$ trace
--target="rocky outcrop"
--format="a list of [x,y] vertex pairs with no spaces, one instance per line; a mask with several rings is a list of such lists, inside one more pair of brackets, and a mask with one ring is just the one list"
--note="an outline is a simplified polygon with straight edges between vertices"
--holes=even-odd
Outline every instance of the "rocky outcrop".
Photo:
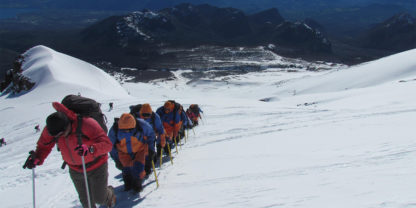
[[23,56],[19,56],[16,60],[13,65],[13,69],[11,69],[6,72],[5,79],[0,85],[1,87],[0,91],[2,92],[5,91],[6,93],[9,92],[15,93],[15,94],[32,89],[35,84],[28,78],[22,75],[22,71],[21,67],[24,59]]

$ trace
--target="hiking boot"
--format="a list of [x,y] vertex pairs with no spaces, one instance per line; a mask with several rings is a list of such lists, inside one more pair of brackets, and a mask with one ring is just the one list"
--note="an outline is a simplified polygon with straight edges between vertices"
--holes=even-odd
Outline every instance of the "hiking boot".
[[163,153],[166,155],[169,155],[169,152],[168,145],[165,145]]
[[147,161],[145,165],[145,169],[144,167],[146,175],[146,176],[150,175],[152,171],[151,161]]
[[115,189],[111,186],[108,186],[108,187],[111,191],[112,194],[111,199],[108,203],[107,207],[110,208],[114,208],[116,204],[116,196],[114,190]]
[[122,170],[123,169],[123,165],[122,164],[119,160],[115,160],[115,165],[117,169]]
[[141,184],[133,188],[134,192],[137,192],[138,193],[142,191],[143,189],[142,185]]
[[123,175],[124,189],[124,191],[128,191],[132,189],[133,187],[131,176],[125,175]]
[[133,188],[134,191],[138,193],[142,191],[143,189],[142,185],[142,181],[140,180],[138,180],[135,184],[135,186]]
[[132,186],[128,184],[124,184],[124,191],[128,191],[132,189],[133,187]]

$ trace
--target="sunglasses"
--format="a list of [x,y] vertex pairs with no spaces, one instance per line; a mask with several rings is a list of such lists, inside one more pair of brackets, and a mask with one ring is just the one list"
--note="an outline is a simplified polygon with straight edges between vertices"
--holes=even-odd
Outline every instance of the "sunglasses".
[[151,115],[151,113],[142,113],[141,115],[144,117],[150,117]]

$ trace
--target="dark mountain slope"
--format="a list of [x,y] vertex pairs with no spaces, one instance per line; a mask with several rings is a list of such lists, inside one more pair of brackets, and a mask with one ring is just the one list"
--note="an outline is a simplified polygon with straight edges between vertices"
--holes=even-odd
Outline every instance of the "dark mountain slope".
[[411,49],[416,48],[416,18],[407,13],[403,13],[396,15],[369,30],[360,40],[361,43],[364,47],[397,51],[397,52]]

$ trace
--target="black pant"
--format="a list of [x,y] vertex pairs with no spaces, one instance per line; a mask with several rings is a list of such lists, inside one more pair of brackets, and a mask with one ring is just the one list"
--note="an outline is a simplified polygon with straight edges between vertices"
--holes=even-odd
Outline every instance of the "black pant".
[[145,166],[144,168],[147,176],[148,175],[151,173],[152,165],[152,161],[155,162],[156,162],[156,160],[155,156],[156,156],[155,152],[149,149],[149,151],[148,149],[149,154],[146,158],[145,162]]
[[[162,152],[162,148],[160,144],[157,144],[157,150],[155,159],[155,163],[158,163],[156,162],[160,159]],[[163,153],[166,155],[170,154],[169,153],[168,145],[166,144],[164,148],[163,149]],[[170,146],[171,148],[173,147],[171,146]]]
[[[87,175],[90,195],[91,207],[96,208],[95,204],[105,205],[109,204],[112,199],[114,193],[111,189],[107,187],[108,175],[108,165],[109,164],[105,163],[96,169],[87,172]],[[88,207],[88,201],[85,184],[85,180],[83,172],[78,172],[71,169],[69,171],[71,178],[78,193],[80,201],[83,207]]]

